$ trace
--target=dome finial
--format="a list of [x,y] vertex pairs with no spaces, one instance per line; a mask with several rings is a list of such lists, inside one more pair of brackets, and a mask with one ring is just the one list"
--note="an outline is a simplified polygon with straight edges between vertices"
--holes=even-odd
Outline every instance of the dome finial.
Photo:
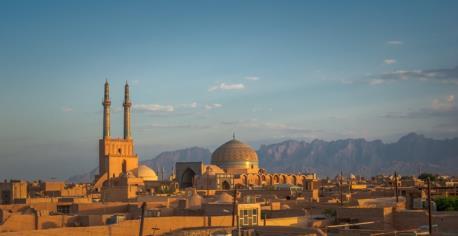
[[235,132],[233,132],[233,140],[235,140]]

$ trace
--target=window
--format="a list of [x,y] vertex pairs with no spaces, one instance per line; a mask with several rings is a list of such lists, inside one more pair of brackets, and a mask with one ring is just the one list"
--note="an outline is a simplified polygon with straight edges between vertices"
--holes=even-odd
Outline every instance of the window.
[[65,214],[69,214],[70,212],[70,205],[61,205],[59,206],[58,204],[57,208],[57,212],[60,213]]
[[253,209],[252,212],[253,225],[257,225],[258,215],[258,209]]
[[239,224],[244,226],[248,226],[257,225],[258,223],[258,218],[257,220],[258,214],[258,209],[247,209],[243,210],[240,210],[239,213]]

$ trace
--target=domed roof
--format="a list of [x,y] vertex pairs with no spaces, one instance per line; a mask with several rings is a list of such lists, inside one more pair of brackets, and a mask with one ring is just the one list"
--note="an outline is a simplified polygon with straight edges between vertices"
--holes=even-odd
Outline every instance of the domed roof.
[[233,203],[233,197],[229,194],[225,192],[222,192],[222,193],[218,195],[216,199],[216,203]]
[[139,166],[136,170],[135,168],[136,176],[140,178],[141,178],[146,181],[157,181],[158,179],[158,177],[154,170],[145,165],[139,165]]
[[215,165],[205,165],[204,168],[205,172],[203,173],[206,175],[224,174],[224,171],[219,167]]
[[[243,168],[251,168],[245,164],[254,165],[258,168],[258,157],[256,151],[252,149],[249,145],[243,143],[236,139],[232,139],[219,147],[212,153],[211,163],[219,166],[223,168],[229,168],[233,167],[234,168],[238,167]],[[235,163],[239,163],[239,166],[234,166]]]
[[187,198],[187,208],[190,209],[197,209],[201,208],[203,202],[203,198],[197,193],[196,189],[193,189],[191,194],[192,195]]

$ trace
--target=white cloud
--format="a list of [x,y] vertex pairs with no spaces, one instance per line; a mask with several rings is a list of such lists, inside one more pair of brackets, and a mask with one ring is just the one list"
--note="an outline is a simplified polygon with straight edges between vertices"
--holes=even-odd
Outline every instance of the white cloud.
[[392,40],[385,42],[390,45],[401,45],[404,43],[402,41],[396,40]]
[[193,102],[189,104],[182,104],[178,106],[180,107],[189,108],[193,108],[193,109],[198,107],[200,105],[196,102]]
[[243,128],[255,129],[260,130],[267,130],[283,132],[288,133],[303,133],[314,132],[315,130],[306,129],[301,127],[289,126],[291,125],[281,123],[265,122],[259,121],[256,119],[251,119],[249,120],[241,120],[231,121],[221,122],[221,125],[228,126]]
[[224,105],[216,103],[214,104],[209,104],[205,105],[205,109],[210,110],[220,108]]
[[454,95],[450,95],[443,99],[434,99],[432,102],[432,109],[440,111],[447,111],[453,109],[454,107],[455,96]]
[[138,111],[149,112],[171,112],[175,111],[174,106],[170,105],[151,104],[137,104],[139,105],[134,105],[133,108]]
[[146,126],[142,126],[141,129],[158,128],[162,128],[169,129],[173,128],[184,129],[207,129],[212,127],[210,125],[194,124],[171,124],[167,123],[167,124],[154,123]]
[[62,106],[61,111],[66,113],[74,111],[73,110],[73,108],[71,107],[69,107],[65,106],[67,107],[63,107]]
[[256,81],[260,80],[260,78],[256,76],[248,76],[244,78],[246,79],[244,80]]
[[450,95],[444,98],[434,99],[432,102],[431,107],[426,107],[414,110],[399,112],[389,112],[384,115],[385,118],[405,118],[416,119],[420,118],[443,117],[453,117],[453,118],[458,116],[458,107],[455,106],[455,95]]
[[385,80],[386,82],[390,81],[405,80],[410,80],[408,79],[423,81],[434,81],[443,83],[448,84],[453,84],[458,85],[458,66],[452,68],[444,68],[424,70],[397,70],[390,72],[383,73],[378,75],[372,75],[367,78],[374,79],[378,79]]
[[377,85],[385,83],[384,82],[384,80],[380,79],[373,79],[369,82],[371,86],[372,85]]
[[211,87],[207,90],[211,92],[221,90],[241,90],[245,89],[245,88],[244,84],[240,83],[231,84],[223,82],[217,85]]
[[394,59],[386,59],[385,58],[384,63],[388,65],[395,64],[397,61]]
[[132,80],[132,84],[137,85],[140,83],[140,80]]

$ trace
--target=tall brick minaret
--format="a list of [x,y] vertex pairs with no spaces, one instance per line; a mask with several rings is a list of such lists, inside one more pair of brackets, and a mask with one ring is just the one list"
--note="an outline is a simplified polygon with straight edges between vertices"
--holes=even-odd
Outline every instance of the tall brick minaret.
[[124,100],[123,104],[124,110],[124,138],[114,138],[110,137],[110,108],[111,102],[109,96],[109,85],[107,81],[105,84],[105,91],[103,103],[104,110],[103,119],[103,137],[99,141],[99,174],[95,177],[94,188],[100,191],[103,186],[107,186],[110,182],[111,179],[117,178],[129,171],[135,170],[138,166],[138,157],[134,150],[134,142],[131,133],[130,118],[130,109],[132,105],[129,96],[129,86],[126,81],[124,96]]
[[131,126],[130,122],[131,118],[130,109],[132,104],[130,100],[129,93],[129,86],[126,80],[124,95],[124,101],[123,105],[124,109],[124,139],[132,139],[131,132]]
[[107,80],[106,80],[104,88],[104,99],[102,103],[102,104],[104,108],[103,119],[103,139],[109,139],[110,137],[110,109],[111,103],[109,95],[109,84]]

